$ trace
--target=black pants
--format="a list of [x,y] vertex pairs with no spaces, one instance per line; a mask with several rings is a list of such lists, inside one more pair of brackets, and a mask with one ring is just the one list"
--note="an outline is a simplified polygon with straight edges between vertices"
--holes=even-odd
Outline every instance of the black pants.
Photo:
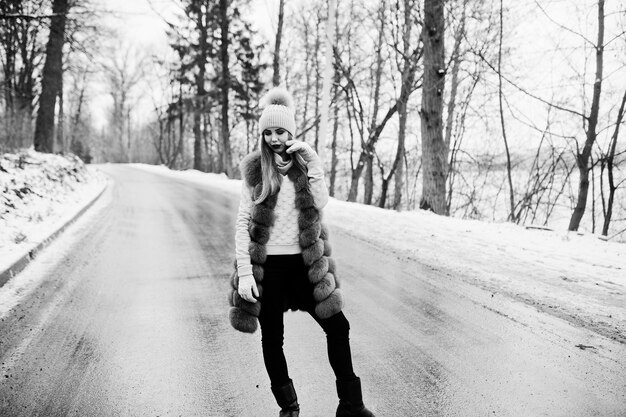
[[338,380],[351,380],[357,377],[353,371],[349,339],[349,323],[342,311],[326,319],[319,319],[314,310],[315,302],[312,295],[312,284],[308,281],[307,270],[300,253],[296,255],[268,255],[264,268],[262,306],[259,318],[261,329],[263,354],[265,364],[272,386],[280,386],[289,382],[288,370],[283,350],[283,337],[284,331],[283,312],[286,299],[294,300],[313,317],[326,333],[329,362]]

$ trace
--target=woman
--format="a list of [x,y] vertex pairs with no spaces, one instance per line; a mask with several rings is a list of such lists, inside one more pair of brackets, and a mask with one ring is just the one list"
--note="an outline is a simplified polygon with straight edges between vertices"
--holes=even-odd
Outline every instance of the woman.
[[322,164],[314,150],[305,142],[293,140],[296,128],[292,98],[284,89],[274,88],[264,97],[265,105],[259,123],[261,133],[260,150],[245,157],[240,166],[243,180],[241,197],[236,226],[236,270],[233,274],[230,317],[233,327],[243,332],[254,332],[259,321],[261,327],[263,356],[272,391],[281,410],[279,416],[299,416],[299,406],[293,383],[289,376],[283,349],[283,312],[289,309],[306,311],[318,322],[327,335],[328,353],[330,364],[335,374],[339,404],[335,416],[374,416],[363,404],[360,381],[353,371],[349,341],[349,323],[341,311],[343,302],[335,277],[335,265],[330,256],[327,231],[321,222],[321,210],[329,200]]

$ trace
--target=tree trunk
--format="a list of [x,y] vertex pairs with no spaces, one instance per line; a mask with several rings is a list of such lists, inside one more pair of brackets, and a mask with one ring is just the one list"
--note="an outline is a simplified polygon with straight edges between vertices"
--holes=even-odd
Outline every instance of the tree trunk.
[[[456,101],[458,92],[459,80],[459,74],[461,62],[461,45],[466,35],[466,18],[467,4],[468,0],[463,0],[462,9],[459,26],[456,30],[454,38],[454,45],[451,58],[452,62],[450,89],[450,98],[447,107],[447,119],[445,127],[445,131],[444,142],[447,149],[449,149],[452,142],[452,135],[457,103]],[[452,150],[449,161],[446,177],[448,189],[447,190],[448,195],[446,205],[446,210],[449,214],[452,199],[454,180],[455,152]]]
[[132,149],[132,141],[131,118],[131,106],[129,106],[126,112],[125,118],[126,118],[127,141],[127,161],[132,163],[133,162],[134,162],[133,158]]
[[194,110],[193,121],[194,144],[193,151],[193,169],[202,170],[202,143],[203,139],[202,130],[202,115],[204,111],[204,105],[206,97],[205,83],[206,65],[208,54],[208,45],[207,41],[208,35],[208,31],[209,7],[204,12],[201,7],[197,7],[197,22],[196,22],[199,38],[199,55],[197,58],[197,65],[198,71],[196,77],[196,97],[194,101],[193,112]]
[[182,87],[182,83],[179,83],[179,91],[178,114],[178,125],[179,129],[178,136],[178,143],[174,151],[174,155],[172,159],[172,167],[173,167],[179,154],[181,157],[181,167],[184,163],[184,142],[185,122],[184,118],[185,114],[184,109],[184,105]]
[[395,179],[393,209],[400,211],[402,208],[402,203],[404,183],[405,178],[404,174],[405,168],[404,164],[405,146],[406,124],[406,112],[403,118],[404,118],[404,122],[400,122],[404,125],[399,128],[400,130],[398,137],[398,150],[397,157],[398,161],[394,175]]
[[229,21],[228,10],[229,0],[220,0],[221,34],[220,54],[221,66],[221,121],[222,162],[222,167],[224,171],[229,178],[234,178],[233,171],[231,151],[229,135],[229,99],[230,83],[229,60],[228,50],[229,46]]
[[[337,101],[333,109],[333,125],[331,149],[331,159],[330,176],[329,195],[334,198],[335,194],[335,184],[337,173],[337,166],[338,162],[337,151],[337,138],[339,123],[338,118],[338,114],[339,106]],[[338,86],[340,81],[340,74],[338,68],[335,68],[334,79],[334,97],[337,97]]]
[[[6,149],[13,149],[27,147],[33,144],[33,119],[35,99],[35,79],[38,63],[45,52],[40,50],[40,42],[35,41],[39,35],[40,29],[49,26],[26,18],[5,18],[0,25],[3,29],[0,38],[0,48],[3,52],[0,56],[2,60],[3,78],[1,82],[3,91],[4,110],[2,131],[0,135],[4,136]],[[5,16],[9,15],[18,16],[35,12],[45,6],[36,2],[27,2],[20,0],[0,1],[0,13]]]
[[325,27],[325,58],[323,76],[321,108],[320,112],[319,135],[319,139],[317,145],[319,156],[324,165],[326,151],[326,146],[330,100],[332,78],[333,60],[333,50],[335,42],[335,24],[337,9],[337,5],[336,0],[329,0],[328,5],[328,15]]
[[626,102],[626,92],[625,92],[622,99],[615,126],[614,132],[611,139],[610,148],[607,158],[607,170],[609,186],[609,194],[606,213],[604,219],[602,233],[602,235],[607,236],[611,220],[614,201],[615,192],[617,188],[615,185],[613,171],[617,140],[619,133],[619,129],[623,119]]
[[50,32],[46,50],[46,58],[42,75],[42,89],[39,102],[39,109],[36,122],[34,142],[34,147],[36,151],[50,153],[54,151],[54,120],[56,99],[58,95],[61,86],[63,74],[62,61],[65,36],[66,15],[69,9],[68,0],[54,0],[53,5],[53,16],[51,19]]
[[[313,120],[318,120],[320,116],[320,81],[320,63],[318,58],[319,54],[320,44],[320,36],[321,38],[320,29],[320,16],[318,11],[317,18],[315,35],[314,52],[314,56],[313,54],[314,62],[315,76],[314,81],[315,85],[314,104],[314,113],[315,119]],[[315,129],[314,144],[314,148],[318,153],[318,148],[320,127],[320,123],[315,123]]]
[[[385,208],[389,184],[396,173],[400,178],[396,177],[396,182],[394,190],[397,194],[394,197],[393,209],[398,209],[402,198],[403,176],[403,167],[405,148],[405,140],[407,117],[407,105],[409,94],[409,90],[403,87],[411,85],[415,72],[413,71],[407,59],[405,68],[403,71],[403,78],[405,80],[398,103],[399,123],[399,130],[397,147],[396,151],[396,155],[388,175],[385,177],[383,172],[383,179],[381,191],[381,198],[378,207]],[[379,163],[382,171],[382,163]]]
[[358,190],[359,181],[368,158],[373,159],[375,145],[388,121],[394,115],[398,108],[398,103],[395,103],[389,110],[381,122],[376,125],[375,129],[370,131],[369,134],[368,139],[360,154],[356,168],[352,169],[350,190],[348,197],[348,201],[352,202],[356,201]]
[[[374,85],[373,106],[371,120],[369,130],[370,135],[376,128],[379,109],[380,89],[383,63],[382,54],[382,48],[384,39],[386,1],[382,0],[378,9],[379,29],[376,50],[376,68],[374,77],[375,81]],[[366,175],[364,187],[364,203],[370,205],[372,204],[373,191],[373,155],[369,155],[367,159]]]
[[424,27],[422,33],[424,48],[424,74],[421,115],[421,128],[423,147],[423,193],[420,205],[421,209],[431,210],[438,214],[447,215],[446,196],[446,181],[448,150],[445,145],[443,137],[442,115],[445,78],[444,47],[444,0],[424,0]]
[[399,123],[398,132],[398,140],[396,157],[391,171],[391,175],[395,175],[395,183],[393,208],[398,211],[401,206],[403,188],[404,184],[404,165],[405,143],[409,95],[414,81],[415,69],[410,59],[410,46],[409,42],[411,34],[412,25],[410,13],[413,5],[411,0],[404,0],[404,24],[403,47],[404,64],[402,72],[402,88],[398,108]]
[[201,100],[199,95],[197,95],[193,108],[193,131],[194,135],[193,156],[193,169],[202,171],[202,131],[201,124],[202,126],[201,104]]
[[373,154],[367,154],[365,162],[364,187],[364,199],[363,203],[368,205],[372,205],[373,195],[373,166],[374,158]]
[[309,117],[309,101],[311,86],[311,79],[312,75],[310,69],[310,61],[311,57],[309,39],[309,26],[307,21],[303,18],[303,39],[304,43],[305,63],[305,93],[304,106],[302,116],[302,123],[300,129],[305,132],[302,136],[302,140],[306,142],[306,136],[307,132],[305,130]]
[[509,221],[517,222],[515,211],[514,190],[512,180],[512,172],[511,159],[507,136],[505,122],[504,118],[503,99],[502,72],[501,70],[502,58],[503,26],[503,0],[500,0],[499,22],[500,24],[498,50],[498,91],[499,111],[502,135],[505,148],[507,174],[507,178],[509,187],[509,216],[508,214]]
[[[78,140],[76,136],[78,127],[80,120],[82,109],[85,99],[85,93],[88,70],[86,68],[82,74],[82,82],[80,88],[75,84],[75,90],[79,90],[79,94],[77,106],[76,111],[73,118],[73,122],[70,124],[69,133],[70,137],[69,144],[71,152],[76,153],[75,148],[80,145],[77,144]],[[78,155],[82,158],[84,155]]]
[[378,207],[383,208],[385,207],[386,203],[389,184],[389,178],[391,177],[385,177],[384,173],[382,173],[381,193],[380,199],[378,203]]
[[358,192],[358,188],[359,180],[361,176],[366,161],[367,155],[364,149],[360,155],[357,164],[356,168],[352,169],[351,176],[351,184],[349,192],[347,201],[351,202],[355,202],[357,198]]
[[595,78],[592,101],[590,112],[588,119],[588,127],[585,144],[582,151],[577,154],[577,165],[579,172],[579,185],[577,203],[575,208],[572,214],[568,228],[569,231],[576,231],[579,227],[586,208],[589,185],[589,160],[592,150],[592,148],[597,136],[597,127],[603,72],[604,29],[604,0],[598,0],[598,30],[596,50],[596,65]]
[[[339,113],[339,102],[338,98],[339,84],[341,79],[341,75],[337,64],[334,67],[333,92],[333,97],[335,97],[335,104],[333,108],[333,125],[331,149],[330,185],[329,190],[329,194],[332,198],[335,196],[335,184],[337,173],[338,158],[337,155],[337,137],[339,125],[339,121],[338,117]],[[335,39],[337,39],[339,35],[338,14],[338,8],[336,8],[335,25]]]
[[59,108],[57,116],[56,140],[61,154],[66,154],[66,149],[64,133],[64,104],[63,81],[63,77],[61,77],[61,84],[58,93],[58,98]]
[[274,54],[273,59],[273,77],[272,81],[274,86],[278,86],[280,83],[280,49],[282,37],[282,33],[284,12],[284,0],[280,0],[279,7],[279,11],[278,24],[275,42]]

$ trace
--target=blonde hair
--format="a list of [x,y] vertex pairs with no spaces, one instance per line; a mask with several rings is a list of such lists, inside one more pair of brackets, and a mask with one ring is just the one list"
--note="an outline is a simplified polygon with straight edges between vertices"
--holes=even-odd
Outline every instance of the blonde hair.
[[[282,181],[282,176],[279,172],[274,158],[274,152],[265,141],[261,132],[261,140],[260,140],[262,187],[261,193],[253,202],[258,205],[263,202],[268,196],[273,195],[279,191]],[[301,172],[307,174],[306,163],[298,153],[292,155],[293,165],[292,169],[295,168]],[[288,132],[289,140],[293,140],[293,135]]]

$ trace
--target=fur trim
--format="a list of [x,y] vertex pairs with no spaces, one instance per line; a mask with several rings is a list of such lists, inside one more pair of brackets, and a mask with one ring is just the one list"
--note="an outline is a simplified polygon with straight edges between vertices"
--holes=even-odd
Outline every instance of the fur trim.
[[249,250],[250,256],[252,262],[258,264],[264,264],[267,257],[266,248],[264,245],[257,242],[251,241],[249,246]]
[[301,175],[294,180],[294,188],[296,192],[298,192],[307,191],[309,188],[309,184],[306,176]]
[[272,209],[267,206],[268,205],[260,204],[258,205],[254,205],[251,213],[251,217],[254,218],[254,222],[263,226],[267,226],[268,227],[272,226],[275,220],[275,216]]
[[237,291],[233,291],[232,297],[232,301],[231,305],[234,307],[237,307],[249,314],[258,317],[260,313],[261,306],[261,302],[252,303],[245,300],[239,295]]
[[321,258],[323,254],[324,248],[324,241],[318,239],[314,244],[302,250],[302,255],[305,266],[310,266],[314,262]]
[[[299,196],[305,198],[303,197],[309,196],[312,200],[312,196],[310,193],[310,186],[308,176],[301,173],[294,169],[289,171],[288,174],[289,179],[293,182],[296,194],[296,198]],[[296,199],[296,208],[305,208],[298,205],[298,200]],[[307,163],[302,160],[301,162],[304,166]],[[300,155],[298,154],[295,156],[300,157]],[[313,204],[310,205],[313,206]]]
[[329,258],[323,257],[313,263],[310,267],[308,271],[308,275],[309,281],[313,284],[317,284],[329,271]]
[[301,192],[296,194],[296,198],[295,203],[296,207],[301,210],[304,209],[313,208],[314,206],[314,201],[313,196],[309,193],[308,193]]
[[258,284],[259,283],[262,282],[264,277],[264,270],[262,266],[257,264],[253,264],[252,267],[253,275]]
[[321,230],[321,227],[319,223],[315,223],[315,224],[305,230],[301,231],[299,238],[299,243],[300,247],[304,248],[308,247],[317,242],[319,238]]
[[330,317],[342,310],[343,306],[343,297],[342,293],[340,289],[336,289],[324,300],[323,300],[316,305],[315,310],[316,314],[322,319],[325,319]]
[[328,240],[329,238],[329,231],[327,227],[324,223],[321,223],[321,229],[320,238],[324,240]]
[[298,225],[300,230],[306,229],[311,226],[316,222],[320,221],[320,217],[318,211],[313,207],[309,207],[311,208],[306,208],[301,210],[298,219]]
[[237,273],[237,269],[236,262],[235,263],[235,269],[230,278],[231,286],[232,289],[237,289],[238,287],[239,278]]
[[328,272],[322,280],[317,283],[314,288],[313,293],[314,298],[317,303],[328,298],[335,289],[336,288],[334,276]]
[[263,225],[257,224],[254,220],[250,222],[248,230],[251,237],[255,241],[262,245],[267,244],[270,236],[270,231],[269,227]]
[[257,150],[251,153],[244,157],[240,164],[240,169],[241,175],[245,182],[251,187],[261,183],[262,181],[261,162],[260,164],[261,156],[261,152]]
[[262,193],[262,186],[259,184],[257,184],[257,185],[253,187],[251,194],[253,200],[257,200],[260,196]]
[[326,256],[323,258],[327,259],[328,263],[328,271],[334,274],[336,270],[336,265],[334,259],[330,257],[326,257]]
[[257,330],[258,324],[257,318],[251,315],[239,308],[235,307],[231,307],[229,314],[230,323],[236,330],[247,333],[253,333]]
[[332,250],[332,248],[328,240],[323,240],[324,245],[323,254],[325,256],[331,256]]

